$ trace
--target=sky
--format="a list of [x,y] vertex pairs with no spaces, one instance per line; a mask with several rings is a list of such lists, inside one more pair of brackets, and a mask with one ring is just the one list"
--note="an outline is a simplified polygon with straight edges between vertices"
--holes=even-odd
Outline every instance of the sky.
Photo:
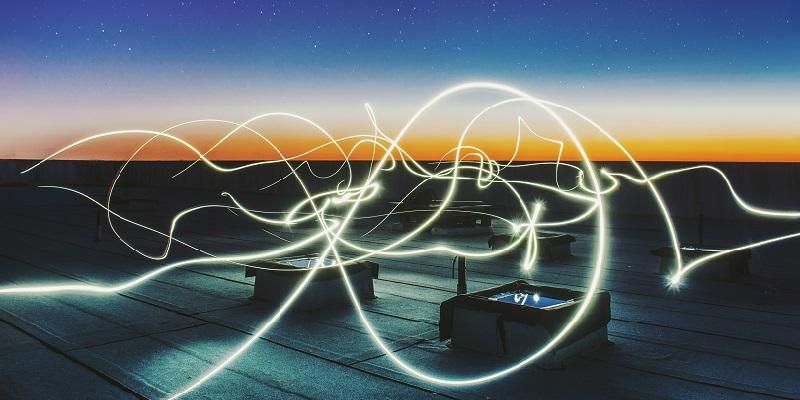
[[[41,158],[79,138],[106,131],[125,129],[162,130],[181,122],[199,119],[220,119],[241,122],[259,114],[278,111],[296,113],[312,119],[338,137],[373,133],[364,104],[371,104],[382,130],[393,136],[421,104],[441,90],[458,83],[480,80],[510,84],[538,97],[577,109],[612,133],[641,160],[746,161],[800,161],[800,2],[792,1],[399,1],[284,1],[11,1],[4,2],[0,31],[0,158]],[[453,146],[462,128],[479,109],[502,98],[495,93],[475,93],[449,100],[421,121],[403,143],[417,158],[437,158]],[[525,109],[514,109],[491,116],[472,135],[475,144],[489,148],[499,159],[514,148],[517,114],[551,138],[562,134],[545,115]],[[307,125],[275,118],[254,125],[290,154],[323,142],[321,135]],[[146,136],[139,135],[87,144],[64,154],[67,158],[117,159],[126,157]],[[219,159],[251,159],[275,156],[250,136],[242,135],[213,153]],[[175,132],[201,148],[210,146],[230,129],[221,123],[197,123]],[[595,159],[618,159],[621,155],[604,139],[584,126],[579,131]],[[191,155],[174,145],[159,142],[145,156],[154,159],[186,158]],[[529,159],[553,157],[552,147],[530,140],[520,154]],[[320,158],[336,156],[322,151]]]

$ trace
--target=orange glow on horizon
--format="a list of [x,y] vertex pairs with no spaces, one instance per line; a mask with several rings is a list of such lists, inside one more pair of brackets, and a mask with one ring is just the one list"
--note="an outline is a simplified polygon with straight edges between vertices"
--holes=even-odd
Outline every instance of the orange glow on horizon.
[[[638,161],[669,162],[673,161],[716,162],[800,162],[800,141],[797,137],[779,136],[770,138],[737,135],[730,137],[684,137],[674,136],[662,139],[640,138],[624,138],[619,140]],[[126,160],[147,137],[140,135],[133,137],[119,137],[86,144],[62,154],[55,159],[96,160]],[[262,141],[251,137],[233,138],[209,154],[209,159],[223,161],[278,160],[278,154]],[[416,160],[438,160],[457,143],[454,138],[441,136],[421,137],[414,135],[403,140],[401,145]],[[161,140],[142,152],[135,160],[146,161],[195,160],[195,154],[173,143]],[[489,137],[474,137],[464,143],[479,147],[495,160],[508,160],[512,153],[514,145],[514,138],[506,137],[502,141]],[[295,156],[324,143],[324,138],[297,140],[297,136],[287,135],[269,137],[287,157]],[[594,137],[582,141],[593,161],[626,161],[624,155],[608,141]],[[517,160],[522,161],[545,160],[555,160],[558,147],[552,144],[523,141]],[[329,145],[298,159],[314,161],[342,160],[342,155],[334,146]],[[201,149],[209,149],[219,138],[208,135],[191,136],[191,143]],[[372,156],[372,145],[363,145],[354,151],[351,160],[369,160]],[[562,158],[565,161],[580,161],[579,157],[573,146],[566,144]],[[356,141],[350,140],[340,143],[345,152],[349,152]],[[48,146],[48,151],[59,146]],[[453,160],[451,154],[444,160]],[[379,148],[376,156],[381,155]]]

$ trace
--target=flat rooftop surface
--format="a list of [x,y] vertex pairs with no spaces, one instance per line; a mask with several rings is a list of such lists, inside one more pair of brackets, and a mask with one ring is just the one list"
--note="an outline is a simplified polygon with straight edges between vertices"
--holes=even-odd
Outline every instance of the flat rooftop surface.
[[[449,387],[426,383],[406,374],[377,349],[352,308],[313,312],[290,312],[241,357],[185,398],[278,399],[558,399],[562,398],[711,399],[800,398],[800,295],[794,283],[752,277],[736,283],[690,280],[678,292],[666,289],[664,276],[658,274],[659,261],[649,250],[665,245],[660,232],[612,229],[610,260],[601,287],[611,292],[612,318],[608,326],[610,345],[592,349],[561,370],[546,370],[532,366],[484,385]],[[243,266],[223,265],[186,265],[117,294],[0,295],[0,399],[164,398],[183,389],[247,339],[274,310],[274,306],[252,300],[254,278],[245,278]],[[102,240],[96,241],[96,209],[75,196],[29,188],[0,188],[0,285],[125,282],[169,262],[199,255],[177,243],[166,261],[150,261],[124,246],[104,226]],[[512,363],[512,359],[453,349],[438,340],[439,303],[455,294],[456,282],[451,276],[452,256],[426,255],[400,258],[376,257],[371,260],[380,264],[380,278],[374,281],[377,299],[363,303],[368,318],[396,354],[421,369],[451,376],[479,374]],[[467,259],[470,292],[525,278],[533,283],[579,289],[587,286],[594,240],[591,228],[574,228],[573,256],[556,262],[538,262],[532,277],[522,277],[515,257],[490,260]],[[213,253],[226,254],[277,246],[281,240],[258,229],[237,229],[235,214],[217,212],[214,218],[196,217],[175,233],[180,240]],[[423,236],[404,247],[413,248],[432,241],[485,250],[486,236],[459,238]],[[122,229],[126,239],[156,255],[163,250],[164,241],[149,233]],[[397,233],[377,230],[368,236],[350,238],[367,247],[391,242]],[[167,225],[157,209],[125,213],[161,229]],[[287,240],[297,240],[307,231],[276,232]],[[786,268],[796,267],[794,260],[787,260]]]

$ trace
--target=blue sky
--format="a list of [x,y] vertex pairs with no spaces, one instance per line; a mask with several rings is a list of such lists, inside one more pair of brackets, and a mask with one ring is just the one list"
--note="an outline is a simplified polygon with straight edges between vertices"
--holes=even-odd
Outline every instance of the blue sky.
[[29,1],[5,1],[0,23],[0,101],[0,156],[39,156],[67,141],[100,130],[137,127],[157,129],[192,118],[245,119],[257,113],[278,109],[297,112],[345,130],[364,129],[363,102],[374,102],[388,126],[398,126],[423,99],[451,84],[477,79],[510,83],[548,99],[574,106],[623,136],[658,138],[665,134],[796,135],[800,120],[791,117],[800,103],[800,1],[341,1],[328,3],[317,1]]
[[89,1],[12,1],[3,18],[1,39],[4,57],[23,57],[27,63],[41,67],[53,63],[122,63],[147,64],[202,63],[211,68],[291,70],[337,71],[345,74],[429,70],[436,76],[499,74],[522,76],[557,74],[608,75],[642,74],[797,74],[800,63],[800,6],[794,1],[518,1],[334,2],[263,2],[241,1],[151,1],[129,2]]

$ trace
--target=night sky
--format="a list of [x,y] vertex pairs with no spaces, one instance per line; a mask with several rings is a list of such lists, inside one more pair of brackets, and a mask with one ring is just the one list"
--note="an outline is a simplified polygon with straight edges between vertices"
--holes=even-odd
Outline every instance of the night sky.
[[[343,130],[363,128],[362,102],[383,103],[388,125],[398,124],[423,100],[449,85],[480,78],[513,84],[540,96],[577,107],[623,137],[656,139],[667,131],[681,137],[696,135],[785,138],[797,134],[800,121],[790,112],[800,106],[800,3],[793,1],[550,1],[530,2],[486,1],[366,2],[264,2],[238,1],[205,1],[8,1],[0,17],[0,117],[6,122],[1,131],[0,156],[40,156],[72,138],[101,130],[136,127],[156,128],[193,118],[214,117],[240,119],[278,108],[304,113]],[[8,147],[19,134],[41,138],[27,147]]]

